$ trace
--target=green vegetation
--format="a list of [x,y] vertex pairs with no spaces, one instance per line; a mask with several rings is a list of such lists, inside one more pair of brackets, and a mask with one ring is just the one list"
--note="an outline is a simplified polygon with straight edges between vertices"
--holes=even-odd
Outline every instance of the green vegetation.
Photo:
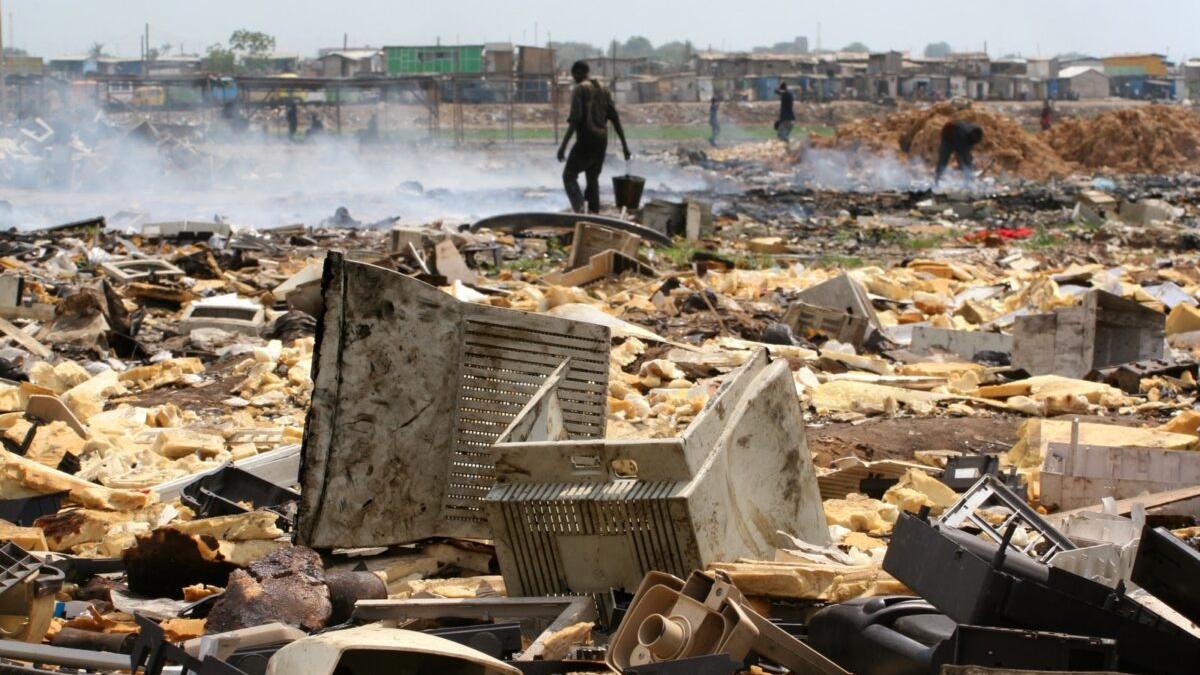
[[849,269],[862,267],[867,264],[865,260],[859,257],[836,254],[827,254],[821,256],[814,261],[814,266],[822,268]]
[[1051,231],[1044,227],[1039,227],[1036,234],[1024,241],[1024,248],[1035,250],[1053,248],[1067,243],[1068,239],[1060,233]]

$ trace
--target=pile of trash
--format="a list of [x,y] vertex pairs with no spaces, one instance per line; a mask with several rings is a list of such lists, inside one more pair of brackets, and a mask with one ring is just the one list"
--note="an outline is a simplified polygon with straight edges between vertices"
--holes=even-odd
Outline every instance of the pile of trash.
[[1199,613],[1172,569],[1200,572],[1195,502],[1200,498],[1200,278],[1185,242],[1198,211],[1193,184],[1074,183],[994,195],[745,191],[718,208],[699,198],[649,200],[635,215],[508,214],[461,226],[446,222],[361,228],[344,209],[323,225],[247,231],[222,222],[145,222],[117,229],[101,218],[0,237],[0,629],[0,666],[160,673],[165,663],[200,673],[368,672],[414,666],[426,672],[541,673],[930,673],[944,666],[1185,673],[1200,657]]
[[1200,114],[1188,108],[1160,105],[1106,111],[1092,118],[1070,117],[1058,121],[1046,135],[1046,141],[1062,159],[1088,169],[1124,173],[1160,174],[1196,170],[1200,165]]
[[1025,130],[1017,120],[982,106],[956,100],[924,107],[902,110],[880,118],[865,118],[840,125],[832,139],[813,138],[813,145],[820,147],[832,147],[876,153],[891,153],[923,160],[932,167],[936,162],[943,126],[954,120],[964,120],[978,125],[983,129],[984,137],[977,149],[976,167],[981,171],[1039,180],[1069,175],[1073,169],[1042,138]]

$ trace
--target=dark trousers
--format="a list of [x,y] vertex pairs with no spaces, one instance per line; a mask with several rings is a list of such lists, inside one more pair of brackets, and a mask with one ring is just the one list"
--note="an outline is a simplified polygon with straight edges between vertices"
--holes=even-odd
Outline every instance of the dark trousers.
[[963,172],[968,182],[972,177],[972,169],[973,161],[970,147],[958,146],[950,142],[941,142],[939,149],[938,159],[935,177],[935,182],[941,178],[948,164],[952,154],[956,157],[959,167]]
[[[569,152],[563,173],[564,186],[573,210],[577,213],[584,212],[585,201],[588,212],[596,213],[600,212],[599,178],[602,171],[607,149],[605,144],[586,144],[577,142]],[[585,177],[585,190],[581,193],[577,178],[581,172]]]

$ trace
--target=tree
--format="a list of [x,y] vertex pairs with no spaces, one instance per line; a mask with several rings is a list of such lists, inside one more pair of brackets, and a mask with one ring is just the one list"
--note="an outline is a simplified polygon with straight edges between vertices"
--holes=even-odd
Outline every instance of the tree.
[[96,42],[92,44],[88,51],[89,58],[99,58],[107,55],[104,49],[104,44]]
[[676,66],[686,65],[692,57],[695,51],[694,47],[690,41],[673,41],[664,44],[655,49],[653,55],[655,59]]
[[624,58],[634,58],[649,57],[654,54],[654,47],[650,40],[641,36],[632,36],[622,45],[618,47],[618,56]]
[[7,56],[28,56],[27,50],[19,48],[10,47],[6,46],[3,50],[3,54]]
[[589,43],[575,42],[556,42],[552,45],[555,50],[556,66],[562,69],[568,69],[575,61],[592,59],[603,55],[603,50]]
[[229,38],[229,46],[231,50],[242,55],[261,58],[266,56],[275,50],[276,42],[274,37],[262,32],[240,29],[234,31]]
[[770,46],[758,46],[753,48],[753,52],[769,53],[792,54],[803,54],[808,53],[808,42],[806,37],[800,36],[796,36],[792,41],[778,42]]
[[842,51],[849,52],[869,52],[870,50],[868,46],[861,42],[856,41],[849,44],[844,47]]
[[942,58],[947,56],[952,53],[952,49],[951,45],[943,41],[941,42],[931,43],[926,45],[923,53],[926,58]]
[[255,73],[267,70],[267,59],[274,50],[277,42],[274,37],[262,32],[240,29],[234,31],[229,38],[229,50],[241,63],[245,69]]
[[226,73],[230,74],[235,71],[236,59],[235,54],[219,43],[208,46],[204,66],[206,71],[214,73]]

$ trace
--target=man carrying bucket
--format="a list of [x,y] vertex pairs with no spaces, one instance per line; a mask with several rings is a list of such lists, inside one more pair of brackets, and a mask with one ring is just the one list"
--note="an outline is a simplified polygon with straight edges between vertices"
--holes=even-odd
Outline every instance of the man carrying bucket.
[[[578,213],[583,212],[586,201],[587,212],[595,213],[600,211],[599,178],[602,171],[607,149],[607,125],[611,121],[620,139],[626,160],[630,160],[631,155],[622,126],[610,93],[595,79],[589,79],[590,68],[586,62],[578,61],[572,67],[571,72],[576,84],[573,93],[567,129],[557,154],[559,161],[566,161],[563,176],[565,189],[573,210]],[[584,193],[579,190],[578,177],[581,172],[585,175],[586,187]],[[566,149],[573,135],[577,140],[568,155]]]

